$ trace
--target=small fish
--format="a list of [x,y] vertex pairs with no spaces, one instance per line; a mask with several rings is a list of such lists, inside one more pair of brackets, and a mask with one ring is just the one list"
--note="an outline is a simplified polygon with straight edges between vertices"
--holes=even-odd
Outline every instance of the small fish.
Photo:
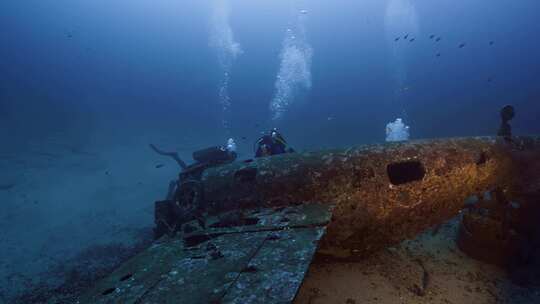
[[393,40],[396,42],[400,40],[400,37],[398,37]]
[[494,41],[490,41],[489,44],[490,46],[494,45]]
[[436,57],[440,57],[441,55],[441,53],[437,53],[436,56]]
[[435,41],[438,42],[441,40],[441,37],[437,37]]
[[73,38],[73,30],[66,30],[64,33],[67,38],[69,39]]
[[16,184],[0,184],[0,190],[8,190],[12,189],[15,185]]
[[492,82],[493,78],[492,77],[488,77],[487,81],[490,82]]
[[407,37],[410,35],[407,34],[403,37],[405,40],[409,38]]
[[459,48],[461,48],[465,47],[466,44],[465,43],[461,43],[459,46]]
[[157,169],[164,167],[164,164],[158,164],[154,167],[157,168],[159,168]]
[[436,35],[431,35],[430,34],[429,39],[433,39],[435,36]]
[[412,38],[408,41],[410,42],[414,42],[415,40],[415,38]]
[[246,136],[242,136],[241,139],[243,140],[247,140],[247,137]]

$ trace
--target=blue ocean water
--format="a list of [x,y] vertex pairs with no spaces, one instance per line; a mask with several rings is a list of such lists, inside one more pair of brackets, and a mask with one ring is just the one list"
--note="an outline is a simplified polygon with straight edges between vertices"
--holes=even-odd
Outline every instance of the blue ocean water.
[[[271,126],[281,127],[297,145],[336,145],[381,141],[385,123],[404,115],[414,138],[492,134],[498,123],[497,110],[504,104],[514,104],[518,113],[514,131],[521,133],[538,133],[538,126],[533,122],[539,113],[537,84],[539,79],[538,2],[522,1],[511,4],[499,2],[417,1],[364,1],[352,4],[347,1],[231,1],[219,4],[211,1],[161,1],[149,3],[143,1],[91,2],[56,1],[2,2],[1,58],[2,130],[15,129],[23,135],[69,129],[78,137],[88,129],[102,124],[136,133],[141,129],[174,134],[185,128],[198,130],[200,138],[211,135],[256,136],[245,132],[246,126],[262,131]],[[308,69],[309,89],[297,82],[281,121],[273,121],[269,105],[277,92],[275,85],[287,30],[299,26],[306,32],[297,37],[312,50]],[[223,116],[219,95],[224,69],[228,72],[228,93],[230,104],[226,119],[230,128],[227,132],[221,127]],[[226,35],[230,31],[233,41],[211,45],[212,35]],[[228,43],[238,43],[240,50],[238,55],[227,54]],[[235,56],[225,69],[219,61],[220,56]],[[415,40],[394,42],[392,38],[407,35]],[[213,20],[213,14],[223,14],[223,20]],[[429,38],[430,34],[442,38],[438,43]]]
[[[126,230],[152,226],[151,204],[165,193],[167,183],[178,171],[173,165],[153,154],[146,146],[151,142],[178,151],[188,160],[192,150],[225,143],[230,136],[238,142],[240,158],[252,157],[252,143],[265,131],[277,126],[296,150],[384,142],[386,124],[400,117],[410,126],[411,139],[457,136],[494,135],[500,123],[499,108],[510,103],[517,109],[512,125],[515,134],[540,134],[540,2],[533,0],[508,1],[390,0],[345,1],[302,0],[184,0],[130,1],[5,0],[0,3],[0,182],[0,190],[2,241],[8,245],[1,251],[4,286],[18,286],[22,283],[7,274],[31,274],[45,271],[50,260],[60,260],[91,244],[129,239]],[[36,262],[35,257],[49,255],[50,259]],[[155,170],[158,163],[168,163],[163,170]],[[3,298],[8,298],[9,291],[3,290]]]

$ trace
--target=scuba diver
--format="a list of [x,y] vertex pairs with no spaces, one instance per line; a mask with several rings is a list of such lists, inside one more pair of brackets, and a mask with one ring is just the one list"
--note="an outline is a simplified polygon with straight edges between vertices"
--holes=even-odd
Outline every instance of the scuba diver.
[[[204,228],[205,224],[204,216],[201,212],[203,191],[201,181],[202,174],[207,168],[230,163],[236,160],[237,156],[237,145],[231,137],[224,146],[215,146],[193,152],[192,156],[195,163],[188,165],[180,158],[177,152],[167,152],[162,150],[151,144],[148,146],[157,154],[173,158],[181,168],[178,179],[170,181],[168,190],[164,201],[159,201],[155,203],[155,217],[156,227],[153,235],[157,238],[166,233],[173,234],[180,228],[175,224],[180,223],[193,219],[197,220],[200,226]],[[171,210],[175,218],[169,221],[166,219]]]
[[269,133],[264,135],[257,140],[255,144],[255,158],[287,153],[295,153],[294,149],[290,148],[281,133],[279,133],[275,127]]
[[225,146],[216,146],[193,152],[193,158],[196,162],[193,164],[188,166],[179,156],[177,152],[166,152],[158,148],[154,144],[149,144],[150,148],[159,155],[166,156],[173,158],[181,168],[183,171],[189,169],[190,167],[204,165],[215,165],[234,161],[238,157],[236,152],[237,148],[235,141],[231,138],[229,138]]
[[161,150],[151,143],[149,146],[153,151],[160,155],[173,158],[181,168],[178,180],[171,180],[166,198],[172,199],[185,188],[184,185],[193,184],[193,183],[198,184],[204,170],[210,167],[230,163],[236,160],[237,156],[237,145],[231,137],[224,146],[215,146],[193,152],[192,156],[195,162],[189,165],[186,164],[179,156],[177,152],[168,152]]
[[501,125],[498,131],[497,135],[504,138],[505,140],[510,141],[511,141],[512,135],[512,131],[511,126],[508,122],[513,119],[515,115],[515,111],[512,105],[507,105],[502,108],[500,112],[501,120]]

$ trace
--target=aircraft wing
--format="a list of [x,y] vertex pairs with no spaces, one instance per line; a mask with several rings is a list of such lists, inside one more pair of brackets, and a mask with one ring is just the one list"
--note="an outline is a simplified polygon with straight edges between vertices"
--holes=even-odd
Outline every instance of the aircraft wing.
[[304,204],[304,205],[252,210],[243,214],[240,218],[230,214],[219,216],[207,221],[206,227],[174,237],[163,237],[150,247],[124,264],[81,297],[78,303],[121,303],[125,304],[150,303],[289,303],[293,301],[307,271],[322,236],[331,217],[332,206],[325,204]]

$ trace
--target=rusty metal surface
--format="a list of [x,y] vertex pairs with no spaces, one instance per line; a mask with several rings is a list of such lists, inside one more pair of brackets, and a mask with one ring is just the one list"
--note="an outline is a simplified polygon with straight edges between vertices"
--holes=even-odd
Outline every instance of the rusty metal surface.
[[293,301],[308,269],[317,247],[314,242],[319,240],[324,233],[325,227],[303,228],[284,230],[269,235],[257,253],[250,261],[248,265],[224,296],[222,303],[236,303],[240,304],[257,303],[289,303]]
[[[260,209],[248,216],[259,216],[258,224],[220,227],[207,230],[201,229],[186,235],[180,234],[175,238],[164,237],[147,250],[129,261],[85,294],[77,303],[157,303],[290,303],[294,298],[303,279],[331,216],[331,209],[328,205],[312,204],[276,209]],[[213,223],[221,223],[218,217]]]
[[457,243],[460,249],[469,256],[482,261],[507,268],[511,273],[516,272],[520,267],[534,269],[533,265],[538,264],[540,231],[538,227],[538,219],[540,215],[540,154],[537,149],[531,148],[531,141],[525,138],[523,142],[518,142],[519,149],[510,150],[510,154],[513,161],[514,170],[516,174],[511,185],[506,192],[499,188],[493,191],[477,197],[477,203],[469,205],[463,212]]
[[201,181],[204,189],[204,203],[199,207],[211,213],[265,206],[284,206],[299,202],[319,201],[336,204],[332,219],[319,253],[347,258],[364,256],[383,247],[413,236],[425,229],[452,217],[458,213],[467,197],[496,187],[509,188],[513,183],[516,173],[515,163],[509,150],[518,149],[538,153],[540,144],[538,138],[520,138],[518,146],[499,143],[495,137],[426,140],[403,143],[366,146],[346,149],[281,155],[247,162],[238,162],[223,166],[208,169],[203,173]]

